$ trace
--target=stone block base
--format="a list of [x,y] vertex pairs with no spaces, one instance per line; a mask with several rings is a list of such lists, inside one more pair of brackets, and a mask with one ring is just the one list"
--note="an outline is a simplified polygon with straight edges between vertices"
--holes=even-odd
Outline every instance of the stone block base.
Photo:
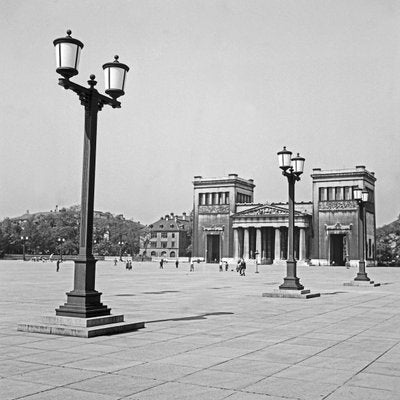
[[81,337],[87,338],[104,335],[109,335],[137,330],[145,327],[144,322],[136,322],[132,323],[124,322],[124,315],[110,315],[108,316],[85,318],[79,318],[59,316],[44,316],[37,322],[24,323],[18,324],[17,330],[20,331],[57,335]]
[[301,290],[290,290],[278,289],[274,289],[274,290],[270,292],[262,293],[262,297],[288,298],[292,298],[307,299],[316,297],[320,297],[320,293],[311,293],[310,290],[305,289]]
[[354,280],[352,281],[343,283],[344,286],[349,286],[368,287],[377,287],[381,285],[382,284],[369,280],[371,281],[354,281]]

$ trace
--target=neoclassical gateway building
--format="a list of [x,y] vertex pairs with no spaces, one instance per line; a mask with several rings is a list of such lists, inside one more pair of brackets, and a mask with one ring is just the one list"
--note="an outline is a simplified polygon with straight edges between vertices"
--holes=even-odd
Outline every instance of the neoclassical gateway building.
[[[193,257],[203,258],[208,262],[216,262],[223,258],[238,258],[253,259],[257,257],[262,264],[280,263],[288,257],[288,203],[254,203],[254,191],[255,185],[253,180],[240,178],[237,174],[229,174],[229,177],[213,178],[194,177],[193,240]],[[360,207],[353,195],[354,188],[359,187],[368,191],[368,200],[365,204],[366,228],[365,259],[370,265],[375,259],[375,234],[376,230],[375,211],[375,175],[363,166],[358,166],[353,169],[335,170],[322,170],[318,168],[313,169],[312,177],[312,201],[295,204],[295,258],[300,262],[307,262],[318,265],[345,265],[346,261],[352,264],[357,263],[360,258],[360,241],[362,236]]]

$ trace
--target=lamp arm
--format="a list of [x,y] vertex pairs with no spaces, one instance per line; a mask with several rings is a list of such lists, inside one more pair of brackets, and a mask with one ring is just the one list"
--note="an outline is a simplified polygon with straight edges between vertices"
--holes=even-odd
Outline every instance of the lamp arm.
[[[69,89],[76,93],[79,97],[82,103],[84,104],[85,99],[94,94],[97,98],[98,103],[100,110],[103,105],[109,105],[114,108],[121,108],[121,104],[120,102],[109,97],[101,94],[95,89],[93,87],[87,88],[71,81],[65,78],[59,78],[59,85],[65,89]],[[87,81],[92,82],[97,83],[94,81]]]
[[292,169],[290,168],[288,173],[285,169],[282,173],[282,175],[286,176],[289,179],[293,179],[295,181],[299,181],[301,179],[299,175],[294,173]]

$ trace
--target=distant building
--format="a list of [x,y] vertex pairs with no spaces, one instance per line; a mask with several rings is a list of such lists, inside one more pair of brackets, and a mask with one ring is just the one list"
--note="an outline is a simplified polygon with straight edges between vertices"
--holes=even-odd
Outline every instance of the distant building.
[[159,220],[149,225],[146,234],[141,237],[141,245],[140,254],[147,256],[159,258],[161,257],[168,258],[174,258],[188,256],[187,249],[191,242],[191,230],[192,222],[189,216],[184,213],[181,216],[171,213],[160,218]]
[[[241,178],[232,173],[228,177],[218,178],[203,178],[199,176],[194,177],[193,242],[193,257],[203,258],[208,262],[216,262],[222,258],[237,258],[254,259],[257,253],[261,263],[265,264],[285,262],[288,254],[288,202],[276,203],[254,203],[254,181]],[[324,171],[315,168],[311,176],[313,185],[312,201],[295,204],[295,258],[301,262],[308,262],[319,265],[343,265],[347,262],[355,264],[360,258],[359,248],[361,239],[359,207],[353,196],[353,191],[356,186],[369,191],[369,198],[366,204],[366,234],[365,258],[368,264],[374,263],[376,258],[375,237],[376,228],[375,213],[375,176],[362,165],[352,169]]]

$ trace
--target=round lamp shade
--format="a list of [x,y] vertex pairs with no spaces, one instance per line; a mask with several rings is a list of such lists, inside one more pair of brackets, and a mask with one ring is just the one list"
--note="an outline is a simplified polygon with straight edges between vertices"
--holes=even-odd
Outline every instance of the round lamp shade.
[[302,174],[304,169],[304,165],[305,159],[299,155],[299,153],[298,152],[296,157],[292,157],[291,161],[292,163],[293,172],[298,175]]
[[362,189],[358,187],[357,187],[353,189],[353,196],[355,200],[361,200],[362,198]]
[[128,66],[118,61],[118,56],[116,55],[113,62],[107,63],[103,65],[103,68],[105,76],[105,92],[114,99],[115,99],[125,94],[124,89],[125,89],[126,75],[129,70]]
[[278,157],[279,167],[284,170],[288,169],[291,165],[291,158],[292,152],[291,152],[285,149],[287,148],[285,147],[282,148],[284,149],[277,153]]
[[78,74],[78,69],[80,56],[80,52],[83,47],[83,43],[80,41],[71,37],[71,31],[68,29],[66,37],[55,39],[53,42],[55,47],[56,57],[57,72],[67,79]]

